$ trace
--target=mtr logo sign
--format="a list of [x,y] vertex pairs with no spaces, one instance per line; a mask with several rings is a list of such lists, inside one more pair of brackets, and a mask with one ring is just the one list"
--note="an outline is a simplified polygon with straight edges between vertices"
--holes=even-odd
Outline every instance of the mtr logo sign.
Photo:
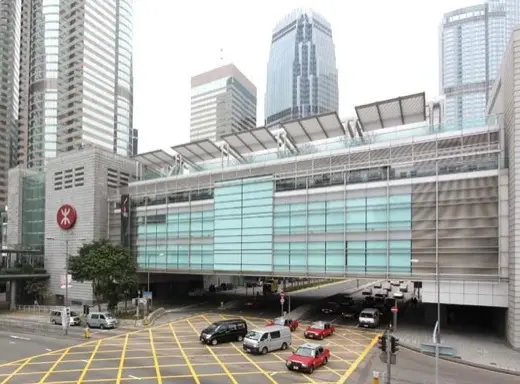
[[60,207],[57,212],[57,223],[59,227],[63,230],[67,230],[71,229],[75,225],[77,218],[77,213],[74,207],[68,204],[65,204]]

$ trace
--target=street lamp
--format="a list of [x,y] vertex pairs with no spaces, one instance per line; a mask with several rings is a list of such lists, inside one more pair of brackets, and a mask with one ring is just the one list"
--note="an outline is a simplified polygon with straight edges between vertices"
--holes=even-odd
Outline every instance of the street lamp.
[[[438,384],[439,382],[439,355],[440,333],[441,306],[440,303],[440,276],[439,263],[438,252],[435,262],[436,289],[437,303],[437,319],[436,324],[434,328],[434,333],[435,355],[435,383]],[[413,264],[421,262],[417,259],[412,259],[409,261]]]
[[[57,239],[53,237],[46,237],[47,240],[52,241],[64,241],[66,246],[65,253],[65,290],[64,307],[67,307],[68,303],[68,289],[69,281],[68,277],[69,273],[68,269],[69,253],[69,243],[70,239]],[[69,321],[69,319],[67,319],[64,329],[65,336],[66,335],[68,335]],[[78,241],[84,241],[87,239],[83,238],[79,238]]]

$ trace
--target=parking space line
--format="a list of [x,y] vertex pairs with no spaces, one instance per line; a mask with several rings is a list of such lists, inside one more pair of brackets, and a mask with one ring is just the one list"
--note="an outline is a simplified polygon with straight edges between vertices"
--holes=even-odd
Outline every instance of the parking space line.
[[[268,373],[262,368],[245,353],[241,350],[235,345],[231,344],[234,348],[240,354],[247,360],[260,372],[270,381],[274,384],[278,384],[277,383],[272,377],[269,373]],[[203,316],[204,319],[210,323],[206,316]],[[222,315],[219,315],[224,319],[226,318]]]
[[[226,366],[219,358],[210,347],[206,345],[207,349],[210,353],[227,375],[233,384],[239,384]],[[186,320],[188,324],[197,335],[199,334],[199,333],[190,320]]]
[[26,365],[30,363],[30,361],[34,358],[27,358],[22,364],[8,376],[3,380],[1,384],[6,384],[12,377],[16,376],[18,372],[20,372]]
[[345,384],[349,378],[355,370],[366,357],[373,347],[374,347],[378,340],[378,335],[374,336],[371,342],[359,356],[340,379],[337,384]]
[[196,384],[200,384],[200,381],[192,365],[190,360],[187,355],[176,334],[176,333],[172,324],[170,322],[169,326],[171,330],[171,332],[175,342],[176,342],[183,357],[189,370],[191,373]]
[[158,384],[162,384],[162,379],[160,370],[160,366],[155,348],[153,335],[152,328],[148,329],[150,345],[156,373],[157,377],[156,376],[157,382]]
[[124,341],[121,353],[119,366],[117,375],[116,382],[118,384],[121,382],[122,375],[124,368],[125,357],[128,344],[129,335],[127,334]]
[[77,382],[80,384],[84,381],[84,379],[93,360],[103,340],[104,339],[101,339],[97,341],[97,342],[94,349],[91,354],[90,357],[82,371],[80,376]]
[[45,383],[45,381],[52,373],[60,363],[66,356],[70,350],[70,348],[67,348],[62,354],[54,363],[51,367],[45,374],[39,382],[41,384],[41,383]]

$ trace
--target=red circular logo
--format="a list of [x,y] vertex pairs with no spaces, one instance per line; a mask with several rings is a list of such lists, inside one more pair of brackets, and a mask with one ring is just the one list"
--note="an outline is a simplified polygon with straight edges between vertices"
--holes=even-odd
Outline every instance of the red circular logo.
[[64,230],[68,230],[72,228],[75,224],[77,219],[77,213],[74,207],[68,204],[64,204],[58,209],[56,219],[57,217],[57,223],[60,228]]

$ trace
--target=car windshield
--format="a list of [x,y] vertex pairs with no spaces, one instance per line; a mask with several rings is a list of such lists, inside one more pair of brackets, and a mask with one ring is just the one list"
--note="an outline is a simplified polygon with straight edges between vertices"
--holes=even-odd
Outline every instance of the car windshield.
[[306,347],[300,347],[296,350],[295,355],[306,357],[314,357],[314,349]]
[[320,322],[316,322],[311,325],[311,328],[316,329],[320,329],[320,330],[325,328],[325,324]]
[[79,316],[77,312],[73,312],[73,311],[69,314],[73,317],[75,317]]
[[245,337],[254,340],[259,340],[261,338],[262,334],[262,333],[254,331],[250,331]]
[[105,314],[105,318],[108,319],[113,319],[113,316],[110,314]]
[[277,318],[275,319],[274,320],[274,324],[279,325],[285,325],[285,319],[283,318]]
[[215,332],[218,327],[219,326],[217,326],[213,324],[209,326],[204,330],[204,331],[208,333],[212,333]]
[[360,316],[360,317],[365,318],[373,318],[373,314],[371,313],[362,313]]

